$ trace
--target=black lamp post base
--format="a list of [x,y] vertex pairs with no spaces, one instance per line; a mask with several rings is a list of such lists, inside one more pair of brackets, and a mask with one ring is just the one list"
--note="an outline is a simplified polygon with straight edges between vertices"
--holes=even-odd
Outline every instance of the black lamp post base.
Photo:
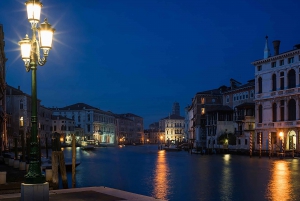
[[45,183],[45,175],[41,174],[41,171],[39,161],[30,161],[28,173],[25,176],[25,184],[34,184]]

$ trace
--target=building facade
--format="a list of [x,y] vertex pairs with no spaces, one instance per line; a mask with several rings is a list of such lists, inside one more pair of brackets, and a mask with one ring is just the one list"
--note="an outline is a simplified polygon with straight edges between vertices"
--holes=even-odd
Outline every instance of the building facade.
[[116,127],[117,131],[116,132],[116,140],[118,144],[131,144],[133,143],[134,129],[134,122],[133,120],[128,118],[121,115],[115,115],[116,121]]
[[5,45],[4,36],[3,26],[4,25],[0,24],[0,135],[1,133],[0,140],[0,146],[2,151],[6,149],[8,146],[7,132],[6,125],[7,118],[6,117],[6,80],[5,82],[6,78],[5,72],[6,74],[5,64],[7,60],[4,49]]
[[[155,122],[149,125],[149,129],[147,131],[148,135],[149,143],[160,144],[166,143],[165,142],[165,134],[159,126],[159,122]],[[146,138],[146,133],[145,136]]]
[[[72,143],[72,135],[75,134],[75,123],[72,119],[59,115],[60,116],[52,115],[52,129],[53,133],[57,133],[60,134],[60,139],[61,143],[68,145],[71,145]],[[82,138],[81,140],[83,140]]]
[[95,140],[95,143],[100,144],[116,144],[116,130],[115,115],[110,112],[106,112],[99,109],[83,103],[77,103],[72,105],[61,108],[53,108],[52,114],[58,116],[62,116],[66,118],[71,119],[74,121],[76,127],[82,128],[84,133],[84,140]]
[[188,129],[189,134],[191,143],[193,143],[194,147],[203,149],[207,148],[207,132],[206,128],[207,122],[206,111],[217,106],[221,106],[222,104],[222,91],[227,89],[223,86],[217,89],[214,89],[197,93],[192,100],[192,102],[187,111],[188,114],[191,119],[189,121],[189,125],[190,125]]
[[227,91],[223,92],[223,103],[233,109],[234,113],[233,114],[234,134],[236,137],[236,150],[249,150],[250,146],[250,134],[253,138],[255,127],[255,105],[254,101],[255,85],[255,80],[249,80],[246,84],[242,84],[231,78],[230,82],[231,84]]
[[[6,104],[7,126],[7,130],[8,146],[12,148],[13,144],[14,138],[18,138],[18,141],[21,142],[21,137],[23,137],[25,141],[25,143],[29,137],[30,139],[31,129],[31,98],[32,97],[20,90],[20,87],[16,88],[8,85],[6,87]],[[36,108],[39,108],[40,104],[40,102],[38,99],[37,103],[38,107]]]
[[[268,48],[265,48],[264,58],[251,63],[255,66],[255,118],[256,123],[255,132],[253,138],[254,150],[270,150],[271,153],[278,152],[281,148],[286,151],[300,151],[299,147],[300,119],[300,103],[299,99],[300,85],[300,45],[295,45],[293,49],[287,52],[279,53],[279,47],[280,41],[273,41],[274,49],[274,56],[270,56],[268,52]],[[266,47],[268,47],[268,42],[266,38]]]
[[39,116],[38,122],[39,120],[38,129],[38,138],[39,136],[41,146],[45,147],[47,142],[47,146],[51,144],[52,134],[52,110],[42,105],[39,107],[38,114],[38,118]]
[[[127,124],[127,131],[126,130],[126,125],[124,125],[125,133],[123,132],[123,136],[125,134],[125,138],[127,143],[130,144],[142,144],[146,143],[146,140],[144,134],[144,125],[143,118],[137,115],[131,113],[128,113],[124,114],[118,114],[120,121],[118,122],[122,123],[123,120],[125,124],[126,122]],[[126,121],[125,118],[130,120],[133,122]],[[122,128],[122,124],[119,124],[120,128],[121,130]],[[122,132],[120,129],[120,136],[122,136]],[[127,137],[126,138],[126,133],[128,131],[129,131],[127,135]]]
[[[231,148],[227,146],[234,145],[236,144],[234,143],[230,143],[230,135],[233,135],[234,129],[233,115],[233,111],[230,107],[225,105],[220,105],[222,106],[211,106],[206,112],[206,146],[208,150],[213,151],[216,149],[225,148]],[[224,140],[221,140],[222,135],[224,138]]]
[[184,129],[185,125],[184,121],[184,117],[174,114],[173,114],[160,120],[159,124],[162,125],[162,130],[164,131],[164,135],[165,143],[170,144],[176,144],[179,142],[185,141],[184,140]]

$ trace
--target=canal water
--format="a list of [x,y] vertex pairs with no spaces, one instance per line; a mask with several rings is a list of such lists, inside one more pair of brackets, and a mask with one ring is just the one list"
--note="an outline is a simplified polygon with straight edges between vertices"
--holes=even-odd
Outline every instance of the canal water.
[[[76,160],[82,162],[76,169],[76,187],[104,186],[172,201],[249,201],[272,200],[276,201],[295,200],[300,200],[300,159],[284,159],[263,157],[263,158],[235,155],[192,155],[185,151],[175,152],[167,152],[158,149],[157,145],[145,145],[141,146],[134,146],[98,148],[92,151],[84,151],[77,147]],[[71,161],[72,154],[70,148],[64,148],[65,159]],[[69,171],[68,176],[69,187],[71,187],[71,174]]]

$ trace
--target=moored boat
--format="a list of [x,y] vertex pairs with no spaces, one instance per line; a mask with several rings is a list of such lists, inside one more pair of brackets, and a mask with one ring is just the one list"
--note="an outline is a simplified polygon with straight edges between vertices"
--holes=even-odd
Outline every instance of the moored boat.
[[96,148],[94,146],[89,144],[90,145],[82,146],[81,149],[84,150],[93,150]]
[[177,147],[173,146],[167,146],[163,148],[164,150],[169,151],[181,151],[181,149]]
[[[47,169],[51,169],[52,167],[52,163],[50,159],[42,161],[41,168],[43,170]],[[71,171],[72,169],[72,162],[65,162],[66,170],[67,171]],[[79,160],[78,162],[75,163],[75,167],[79,166],[80,164]]]

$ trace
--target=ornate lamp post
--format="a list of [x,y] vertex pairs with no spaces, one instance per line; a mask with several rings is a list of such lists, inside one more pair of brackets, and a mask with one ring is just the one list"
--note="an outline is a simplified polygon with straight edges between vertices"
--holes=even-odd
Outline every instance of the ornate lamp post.
[[280,158],[282,158],[284,154],[283,145],[283,136],[284,136],[283,132],[281,132],[279,133],[280,143]]
[[[32,38],[30,39],[27,34],[25,38],[18,43],[21,47],[21,54],[22,58],[25,63],[26,70],[28,73],[31,69],[32,74],[31,91],[32,100],[31,117],[31,142],[30,161],[28,173],[25,176],[25,183],[30,184],[36,184],[45,182],[45,177],[41,173],[39,161],[39,152],[37,138],[38,131],[37,102],[37,84],[36,75],[37,65],[43,66],[46,63],[49,51],[52,46],[52,40],[54,31],[55,31],[47,21],[47,19],[37,27],[40,20],[40,16],[42,4],[39,0],[28,0],[25,4],[27,8],[27,13],[28,19],[31,25],[32,33]],[[40,49],[44,50],[43,51],[43,56],[44,57],[40,58]],[[39,40],[37,40],[36,35],[37,31],[39,35]]]

